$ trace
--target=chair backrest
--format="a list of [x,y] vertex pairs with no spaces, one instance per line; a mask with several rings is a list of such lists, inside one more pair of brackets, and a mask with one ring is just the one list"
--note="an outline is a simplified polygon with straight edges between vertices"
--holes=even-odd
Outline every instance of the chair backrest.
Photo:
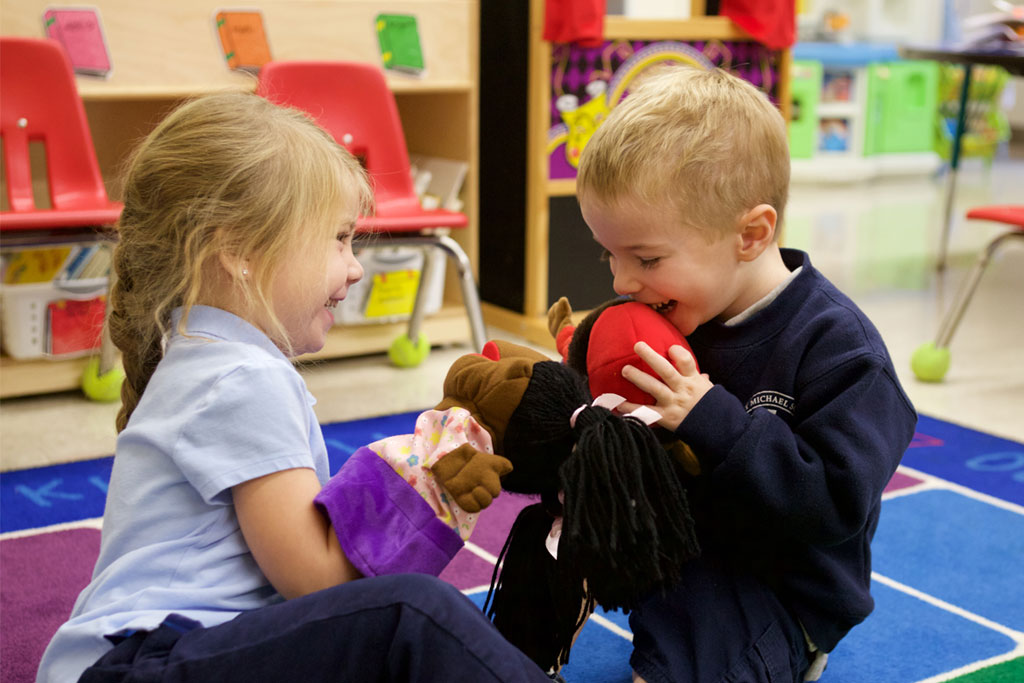
[[39,141],[45,144],[50,201],[52,209],[69,210],[108,208],[110,204],[98,165],[83,105],[77,90],[71,65],[62,47],[53,40],[5,37],[0,39],[0,133],[2,140],[10,212],[32,212],[37,209],[33,195],[30,143]]
[[419,208],[419,201],[412,182],[405,138],[396,103],[381,70],[374,65],[354,62],[284,61],[267,63],[260,69],[257,93],[273,102],[299,109],[309,114],[342,145],[362,161],[373,182],[377,215]]

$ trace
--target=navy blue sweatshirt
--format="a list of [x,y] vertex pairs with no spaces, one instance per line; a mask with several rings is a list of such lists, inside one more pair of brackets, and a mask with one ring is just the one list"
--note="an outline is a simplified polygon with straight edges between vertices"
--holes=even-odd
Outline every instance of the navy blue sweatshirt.
[[692,447],[701,462],[702,474],[687,484],[704,553],[743,571],[752,570],[771,586],[820,649],[830,652],[844,635],[872,611],[870,543],[878,523],[881,494],[912,438],[918,416],[901,387],[880,334],[856,305],[818,272],[804,252],[782,249],[784,262],[789,269],[803,268],[771,304],[733,327],[713,321],[699,327],[687,338],[702,369],[715,384],[678,427],[676,434]]

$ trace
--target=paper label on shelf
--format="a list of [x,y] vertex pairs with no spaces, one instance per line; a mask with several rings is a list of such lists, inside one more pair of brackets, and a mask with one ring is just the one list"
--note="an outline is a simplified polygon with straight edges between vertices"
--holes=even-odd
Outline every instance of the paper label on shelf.
[[365,315],[367,319],[411,314],[415,301],[416,292],[418,287],[421,271],[416,268],[397,271],[374,273],[372,287],[366,303]]

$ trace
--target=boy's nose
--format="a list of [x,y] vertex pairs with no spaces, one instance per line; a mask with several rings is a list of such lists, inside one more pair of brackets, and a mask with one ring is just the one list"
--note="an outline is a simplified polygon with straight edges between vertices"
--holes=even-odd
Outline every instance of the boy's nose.
[[629,274],[628,270],[620,267],[613,270],[613,289],[620,296],[635,294],[642,288],[640,282]]

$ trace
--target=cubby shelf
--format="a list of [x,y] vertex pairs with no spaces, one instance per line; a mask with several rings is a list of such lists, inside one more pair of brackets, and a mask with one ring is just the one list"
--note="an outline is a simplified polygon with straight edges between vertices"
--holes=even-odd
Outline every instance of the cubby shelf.
[[[348,60],[381,63],[374,22],[382,10],[416,16],[426,67],[422,76],[388,73],[388,81],[396,97],[410,153],[460,160],[469,164],[462,197],[470,228],[452,232],[475,264],[478,250],[477,224],[479,0],[396,0],[383,7],[377,0],[254,0],[243,5],[262,12],[273,58],[280,60]],[[226,90],[255,90],[255,77],[225,67],[214,28],[214,5],[204,0],[183,0],[161,5],[130,0],[94,0],[88,4],[99,10],[113,66],[108,79],[80,76],[76,80],[86,108],[101,170],[112,197],[120,197],[119,173],[129,152],[173,106],[188,98]],[[4,357],[0,359],[0,398],[75,389],[79,387],[83,359],[23,361]],[[401,323],[335,327],[317,359],[382,352],[406,328]],[[425,320],[424,331],[433,344],[448,344],[470,339],[455,276],[450,271],[442,310]],[[43,38],[43,15],[49,0],[0,0],[3,34]]]

